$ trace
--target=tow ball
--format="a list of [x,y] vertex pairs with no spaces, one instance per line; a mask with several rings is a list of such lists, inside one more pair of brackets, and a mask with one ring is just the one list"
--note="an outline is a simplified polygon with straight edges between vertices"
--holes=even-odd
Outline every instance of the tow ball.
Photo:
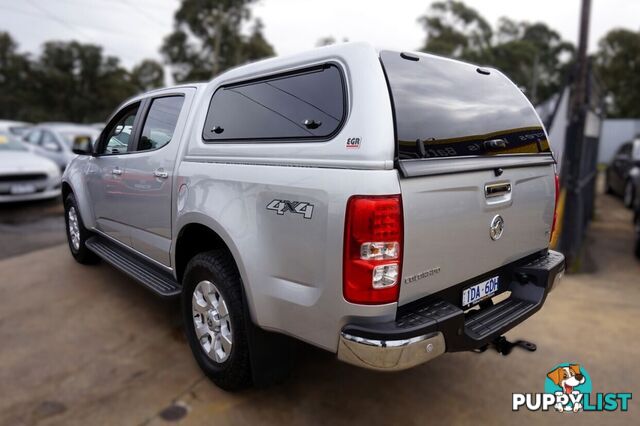
[[519,347],[531,352],[537,351],[537,347],[534,343],[524,340],[520,340],[513,342],[508,341],[505,336],[500,336],[490,343],[479,348],[473,351],[477,353],[482,353],[486,351],[490,347],[491,347],[504,356],[509,355],[514,347]]

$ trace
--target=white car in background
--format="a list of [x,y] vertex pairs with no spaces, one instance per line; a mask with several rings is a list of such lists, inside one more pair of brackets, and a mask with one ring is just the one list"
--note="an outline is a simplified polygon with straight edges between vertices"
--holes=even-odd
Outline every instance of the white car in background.
[[52,161],[35,153],[33,149],[8,133],[0,133],[0,203],[48,199],[60,196],[61,176],[59,167]]
[[0,133],[10,133],[17,136],[23,136],[34,124],[26,122],[21,121],[7,120],[0,120]]
[[24,136],[24,141],[35,147],[35,152],[50,159],[55,162],[63,172],[67,165],[75,156],[71,149],[74,141],[79,138],[89,138],[92,144],[96,140],[100,133],[100,131],[88,125],[81,125],[70,123],[43,123],[32,127]]

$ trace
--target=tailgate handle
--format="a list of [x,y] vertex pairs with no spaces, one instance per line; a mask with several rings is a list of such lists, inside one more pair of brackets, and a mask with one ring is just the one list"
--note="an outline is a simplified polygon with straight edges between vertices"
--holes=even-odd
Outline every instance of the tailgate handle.
[[498,183],[494,184],[485,184],[485,197],[488,198],[495,197],[507,194],[511,192],[511,183]]

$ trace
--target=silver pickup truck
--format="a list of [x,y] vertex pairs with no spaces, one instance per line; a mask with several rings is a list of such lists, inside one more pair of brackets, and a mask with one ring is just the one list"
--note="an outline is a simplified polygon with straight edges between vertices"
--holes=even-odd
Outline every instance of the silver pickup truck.
[[499,71],[426,54],[377,50],[364,43],[348,43],[241,66],[202,84],[189,84],[150,92],[128,100],[117,109],[94,145],[81,140],[73,148],[78,155],[63,174],[63,194],[70,251],[79,263],[91,263],[101,258],[162,297],[180,296],[186,334],[197,363],[214,382],[224,389],[240,389],[286,370],[289,341],[298,339],[337,354],[338,359],[363,367],[386,371],[410,368],[447,352],[481,349],[538,310],[564,271],[564,256],[548,248],[554,225],[557,184],[555,164],[544,128],[526,96]]

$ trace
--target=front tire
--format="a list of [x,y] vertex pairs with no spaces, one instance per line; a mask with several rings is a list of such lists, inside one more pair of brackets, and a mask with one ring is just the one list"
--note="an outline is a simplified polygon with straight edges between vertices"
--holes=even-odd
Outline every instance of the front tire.
[[69,194],[66,198],[64,203],[65,211],[65,221],[67,238],[70,250],[72,255],[76,261],[82,264],[94,264],[100,261],[98,257],[86,247],[86,241],[92,234],[85,228],[78,208],[77,203],[73,194]]
[[239,273],[231,256],[224,250],[215,250],[197,255],[187,264],[184,276],[181,306],[185,325],[186,336],[194,356],[201,369],[220,388],[231,391],[242,389],[251,386],[251,374],[249,350],[245,320],[247,318],[242,293],[242,284]]

